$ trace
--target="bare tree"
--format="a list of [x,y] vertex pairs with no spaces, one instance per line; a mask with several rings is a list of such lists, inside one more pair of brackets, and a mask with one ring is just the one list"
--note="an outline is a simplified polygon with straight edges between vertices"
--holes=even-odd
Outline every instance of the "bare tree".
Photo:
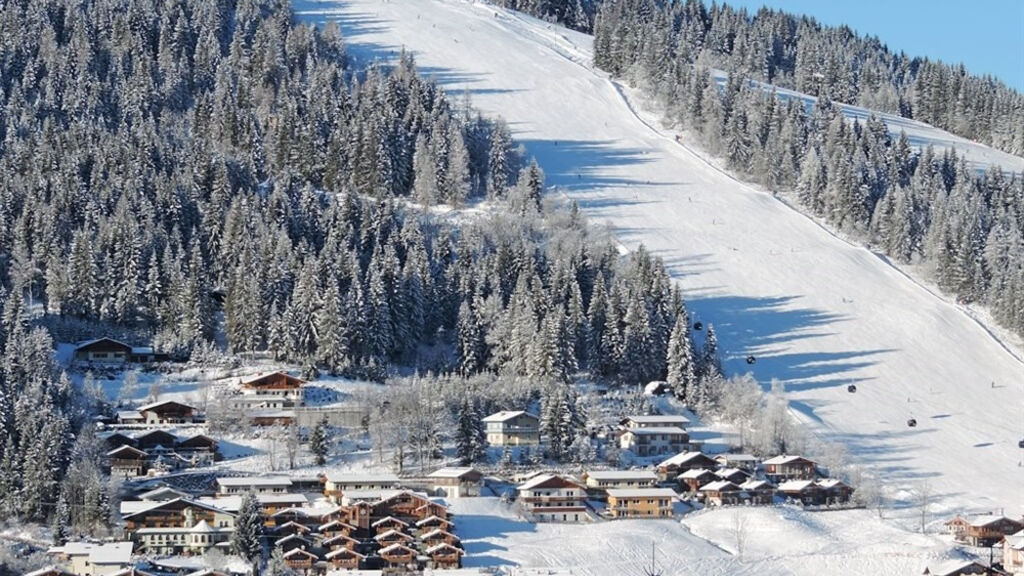
[[294,470],[301,444],[298,424],[293,424],[283,428],[284,438],[284,442],[286,453],[288,460],[288,468]]
[[731,529],[731,534],[734,540],[736,551],[736,555],[742,563],[749,534],[748,525],[748,517],[740,510],[734,510],[733,515]]
[[920,511],[921,516],[920,525],[921,532],[925,534],[929,510],[933,495],[931,484],[927,481],[923,481],[917,485],[915,492],[915,501]]
[[161,394],[162,387],[159,381],[153,381],[148,388],[148,400],[150,403],[154,403],[158,401]]

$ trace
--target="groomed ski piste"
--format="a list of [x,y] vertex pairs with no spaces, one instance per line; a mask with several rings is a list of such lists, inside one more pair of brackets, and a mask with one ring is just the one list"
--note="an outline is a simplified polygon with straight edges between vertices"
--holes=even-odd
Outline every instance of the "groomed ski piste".
[[[911,508],[914,494],[925,486],[932,494],[928,517],[934,525],[955,512],[1003,512],[1011,516],[1024,515],[1024,452],[1017,445],[1024,436],[1024,368],[1020,342],[984,321],[984,313],[964,308],[934,289],[919,273],[900,270],[875,253],[837,235],[766,191],[740,183],[662,125],[636,94],[591,66],[591,37],[483,3],[458,0],[294,0],[294,9],[308,22],[338,21],[352,57],[361,63],[393,60],[403,48],[415,54],[421,72],[436,79],[452,95],[468,92],[474,106],[489,115],[502,116],[545,172],[555,195],[575,200],[593,222],[608,224],[626,249],[646,248],[662,258],[685,292],[693,320],[714,323],[729,373],[751,372],[766,388],[773,377],[784,382],[792,412],[817,437],[843,444],[853,460],[878,473],[890,497]],[[717,553],[676,525],[672,536],[636,535],[634,545],[648,549],[652,538],[679,558],[708,557],[706,574],[920,573],[922,558],[943,556],[933,538],[913,535],[914,511],[894,509],[883,522],[864,510],[792,519],[774,509],[748,512],[753,524],[785,526],[819,536],[798,554],[742,557],[713,560]],[[598,565],[617,556],[607,545],[633,527],[598,534],[599,527],[538,527],[497,538],[480,538],[492,551],[467,546],[467,564],[482,555],[524,566]],[[917,122],[884,116],[893,131],[905,130],[915,145],[953,146],[977,167],[995,162],[1007,171],[1024,171],[1024,160],[965,140]],[[683,520],[695,531],[730,552],[723,513]],[[522,552],[522,536],[545,533],[546,551]],[[580,559],[554,536],[577,543],[595,535]],[[863,536],[850,542],[846,523],[861,524]],[[861,555],[859,545],[873,542],[882,548]],[[588,574],[633,573],[586,568]],[[891,559],[888,564],[871,564],[876,555]],[[758,359],[752,366],[743,361],[750,354]],[[857,384],[857,394],[847,393],[848,384]],[[868,112],[845,107],[851,116]]]

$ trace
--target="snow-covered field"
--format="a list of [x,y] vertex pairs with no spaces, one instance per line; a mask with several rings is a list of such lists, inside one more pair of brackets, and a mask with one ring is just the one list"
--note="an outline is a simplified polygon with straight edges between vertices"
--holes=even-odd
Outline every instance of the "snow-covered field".
[[[350,54],[362,61],[393,58],[403,47],[415,53],[422,71],[437,78],[454,95],[466,90],[477,108],[506,117],[515,134],[547,172],[548,182],[576,201],[593,221],[611,225],[626,248],[643,244],[662,258],[685,289],[695,319],[716,324],[728,371],[745,372],[748,353],[758,357],[752,373],[765,384],[773,377],[785,382],[793,411],[817,435],[845,443],[855,458],[878,471],[895,494],[907,494],[927,481],[936,498],[935,512],[998,510],[1017,515],[1024,513],[1024,468],[1018,442],[1024,435],[1024,371],[1019,343],[1003,344],[967,312],[863,248],[848,243],[768,194],[736,181],[656,125],[655,114],[638,112],[639,100],[590,67],[589,37],[480,3],[457,0],[295,0],[295,9],[308,21],[338,20],[349,44]],[[1006,167],[1019,171],[1021,160],[978,147],[971,160],[1006,162]],[[932,140],[939,144],[953,137],[941,131],[915,125],[915,141]],[[858,383],[856,395],[845,391],[848,383]],[[905,425],[911,416],[919,422],[915,429]]]

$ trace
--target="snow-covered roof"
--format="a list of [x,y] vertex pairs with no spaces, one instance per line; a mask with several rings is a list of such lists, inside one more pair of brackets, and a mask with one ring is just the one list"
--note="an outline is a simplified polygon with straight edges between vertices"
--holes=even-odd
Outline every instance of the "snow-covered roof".
[[817,481],[817,484],[821,487],[825,489],[829,489],[842,486],[848,486],[840,480],[832,478],[825,478]]
[[714,459],[729,462],[755,462],[759,459],[752,454],[728,453],[723,453],[715,456]]
[[295,541],[300,542],[304,544],[308,544],[313,541],[308,538],[299,534],[291,534],[278,539],[274,543],[274,547],[279,547],[288,542]]
[[415,525],[418,527],[423,526],[429,524],[433,522],[440,522],[449,525],[453,525],[453,522],[435,515],[432,515],[416,522]]
[[762,464],[771,465],[781,465],[791,463],[800,460],[811,462],[814,463],[807,458],[797,455],[781,455],[765,460]]
[[319,532],[323,532],[329,529],[336,527],[343,527],[348,528],[353,530],[357,529],[356,527],[340,520],[333,520],[319,526],[318,529]]
[[191,406],[178,401],[170,400],[165,400],[151,403],[138,407],[137,410],[140,413],[146,411],[151,410],[167,405],[177,405],[184,406],[190,409],[195,410],[195,408]]
[[397,484],[401,481],[396,475],[389,473],[366,474],[340,473],[328,475],[327,480],[334,484],[360,484],[371,484],[375,485],[386,484]]
[[284,487],[291,486],[292,482],[287,476],[252,476],[250,477],[219,477],[215,480],[219,486],[228,487],[272,486],[279,487]]
[[772,486],[768,481],[762,480],[751,479],[739,485],[740,488],[744,490],[755,490],[767,488],[771,488]]
[[371,524],[371,527],[376,527],[388,523],[396,523],[400,524],[404,526],[408,526],[408,523],[392,516],[387,516],[383,518],[376,521]]
[[713,471],[703,468],[693,468],[695,469],[690,469],[680,474],[680,478],[687,479],[694,478],[698,478],[703,475],[709,474],[713,474]]
[[665,460],[658,464],[659,467],[662,467],[674,465],[680,465],[694,459],[702,457],[710,459],[711,458],[699,451],[686,451],[675,455]]
[[352,555],[362,559],[366,556],[354,551],[347,548],[339,548],[341,549],[334,550],[325,554],[325,557],[329,560],[342,555]]
[[[162,486],[137,495],[141,500],[156,501],[160,501],[172,499],[176,497],[188,497],[188,494],[168,486]],[[160,498],[164,496],[171,496],[168,498]]]
[[63,554],[69,556],[88,556],[90,564],[126,564],[130,562],[133,545],[130,541],[97,544],[88,542],[69,542],[59,547],[54,547],[49,550],[50,553]]
[[652,470],[598,470],[585,472],[587,476],[596,480],[656,480],[656,473]]
[[1011,535],[1005,536],[1005,541],[1009,547],[1015,550],[1024,550],[1024,530],[1023,530]]
[[531,418],[539,419],[537,415],[524,411],[501,411],[490,415],[482,419],[483,422],[504,422],[515,418],[522,415],[525,415]]
[[465,554],[465,551],[454,546],[450,544],[442,542],[434,546],[427,548],[425,552],[432,555],[442,550],[451,549],[455,551],[460,555]]
[[119,421],[137,420],[141,420],[144,418],[139,411],[135,410],[122,410],[116,412],[116,416]]
[[676,492],[668,488],[637,488],[635,489],[608,489],[607,493],[609,497],[613,497],[618,499],[625,498],[677,498]]
[[637,415],[633,416],[628,416],[622,420],[627,421],[631,421],[640,424],[666,424],[668,425],[681,423],[683,424],[687,424],[691,421],[684,416],[678,415]]
[[282,375],[289,379],[302,381],[302,379],[292,376],[283,371],[274,371],[272,372],[263,372],[241,378],[240,380],[242,384],[248,384],[276,375]]
[[687,434],[687,432],[681,428],[677,427],[646,427],[642,428],[630,428],[626,430],[626,433],[631,433],[637,435],[673,434],[678,435]]
[[145,512],[158,509],[181,501],[188,505],[209,510],[215,512],[233,515],[231,512],[204,502],[182,498],[176,498],[172,500],[159,502],[153,502],[151,506],[137,510],[127,515],[123,515],[123,519]]
[[388,553],[398,552],[399,550],[403,550],[410,551],[415,553],[415,551],[408,547],[400,543],[395,543],[383,548],[378,551],[378,554],[381,555]]
[[741,474],[745,476],[750,476],[746,471],[735,468],[726,468],[715,471],[715,474],[722,477],[730,476],[736,474]]
[[443,478],[458,478],[470,473],[475,472],[480,473],[474,467],[443,467],[427,475],[428,477]]
[[74,573],[68,571],[55,565],[50,565],[34,571],[26,573],[22,576],[42,576],[48,574],[62,574],[70,576],[75,576]]
[[792,491],[802,491],[815,484],[815,482],[811,480],[790,480],[782,483],[778,486],[778,490],[787,492]]
[[738,485],[726,480],[717,481],[711,482],[700,488],[700,491],[712,491],[735,490],[740,490]]
[[541,474],[518,486],[516,490],[529,490],[551,481],[555,480],[574,485],[582,489],[586,488],[574,480],[573,480],[566,477],[553,474],[545,473],[546,474]]
[[[303,506],[308,503],[308,497],[303,494],[296,494],[287,493],[283,494],[256,494],[257,501],[261,506],[278,505]],[[240,511],[243,495],[231,495],[233,496],[209,497],[200,498],[196,501],[230,512],[235,512]]]
[[395,537],[400,537],[404,541],[409,541],[413,539],[412,537],[404,533],[393,529],[391,529],[379,534],[374,536],[374,540],[380,541],[389,539]]
[[132,347],[118,340],[112,338],[106,337],[101,337],[78,343],[75,348],[77,350],[91,345],[100,342],[106,341],[114,343],[123,346],[123,347],[131,349]]

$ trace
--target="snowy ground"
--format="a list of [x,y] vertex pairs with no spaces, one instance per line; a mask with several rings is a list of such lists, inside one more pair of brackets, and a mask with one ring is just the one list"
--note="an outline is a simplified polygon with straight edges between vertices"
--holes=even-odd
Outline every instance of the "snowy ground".
[[[696,152],[675,142],[672,133],[659,129],[651,114],[637,113],[638,101],[590,66],[590,38],[480,3],[457,0],[296,0],[295,9],[308,21],[338,20],[356,59],[390,59],[404,47],[415,52],[422,71],[433,76],[453,93],[468,92],[477,108],[506,117],[516,136],[547,172],[548,182],[576,201],[594,222],[610,224],[625,247],[632,249],[642,243],[662,258],[684,288],[695,319],[716,324],[728,371],[744,372],[748,353],[758,356],[752,373],[765,384],[773,377],[785,382],[794,413],[816,434],[845,443],[856,458],[880,472],[893,492],[905,494],[926,481],[936,495],[936,511],[1005,509],[1010,514],[1024,513],[1024,469],[1018,442],[1024,435],[1024,366],[1018,344],[1004,345],[965,311],[865,249],[846,242],[768,194],[739,183]],[[950,135],[918,126],[917,136],[940,142]],[[856,395],[846,393],[847,383],[858,383]],[[905,426],[909,417],[917,418],[917,428]]]

